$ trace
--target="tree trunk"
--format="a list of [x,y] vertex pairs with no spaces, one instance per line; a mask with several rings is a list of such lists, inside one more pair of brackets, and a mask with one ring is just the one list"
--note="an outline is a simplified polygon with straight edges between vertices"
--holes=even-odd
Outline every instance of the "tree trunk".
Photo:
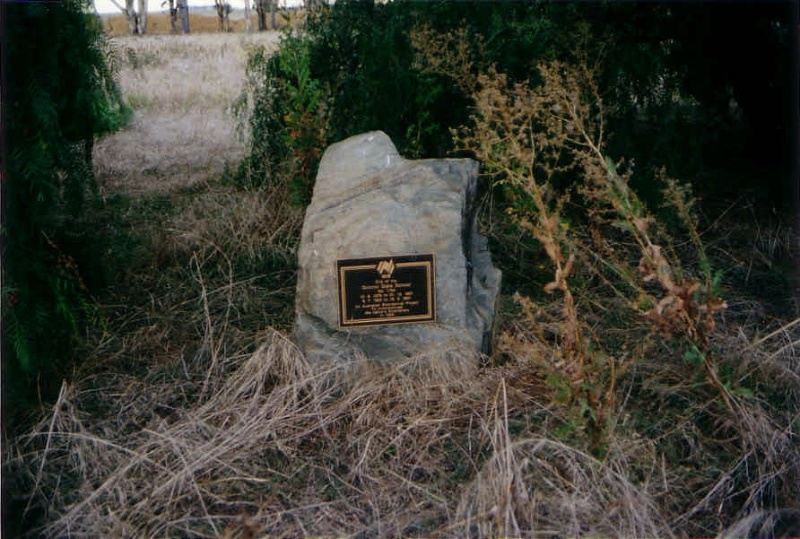
[[250,0],[244,0],[245,24],[245,32],[248,34],[252,33],[251,10],[250,4]]
[[177,22],[178,10],[175,4],[175,0],[168,0],[169,7],[170,23],[170,34],[177,34],[178,32]]
[[130,34],[134,35],[138,33],[138,19],[137,14],[134,7],[134,0],[126,0],[125,7],[125,14],[127,18],[129,29]]
[[800,130],[800,81],[797,70],[800,57],[800,8],[796,2],[791,2],[791,9],[790,30],[791,34],[790,43],[792,54],[790,81],[791,87],[791,120],[788,125],[791,139],[791,162],[789,182],[791,187],[790,192],[792,199],[792,208],[794,223],[793,253],[794,263],[794,290],[795,314],[800,318]]
[[138,0],[139,12],[139,16],[138,33],[142,35],[146,34],[147,30],[147,13],[148,9],[147,0]]
[[266,9],[265,2],[268,0],[256,0],[256,6],[258,22],[258,31],[266,31]]
[[269,0],[270,7],[270,12],[271,26],[272,30],[276,30],[276,6],[277,0]]
[[217,13],[218,19],[218,32],[224,32],[224,16],[225,18],[223,0],[215,0],[215,5]]
[[189,13],[188,4],[187,0],[177,0],[178,4],[178,8],[181,25],[181,30],[184,35],[190,33],[189,18]]

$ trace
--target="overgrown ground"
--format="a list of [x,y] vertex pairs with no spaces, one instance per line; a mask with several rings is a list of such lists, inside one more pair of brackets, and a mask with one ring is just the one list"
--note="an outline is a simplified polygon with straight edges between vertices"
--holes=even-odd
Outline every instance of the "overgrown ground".
[[[255,330],[269,326],[286,329],[290,323],[294,276],[293,238],[302,217],[268,192],[242,192],[226,186],[226,179],[243,155],[244,142],[232,109],[241,89],[246,51],[253,45],[275,46],[277,33],[243,36],[211,34],[175,37],[117,38],[115,42],[122,66],[121,87],[136,110],[132,127],[100,142],[96,149],[95,166],[105,203],[103,211],[111,227],[111,248],[123,271],[119,315],[126,319],[121,327],[132,343],[131,349],[163,347],[164,361],[174,361],[177,342],[182,355],[200,353],[188,343],[208,330],[231,336],[240,331],[249,335],[235,345],[247,348]],[[210,320],[211,313],[223,314],[225,320]],[[129,349],[123,337],[122,350]]]
[[[11,442],[4,457],[4,497],[32,535],[104,537],[449,536],[712,536],[743,519],[737,533],[756,535],[765,518],[783,518],[786,531],[797,514],[769,511],[800,506],[800,416],[800,321],[785,317],[786,305],[757,289],[785,290],[775,269],[784,259],[791,229],[782,222],[748,221],[743,203],[702,229],[710,255],[727,269],[727,308],[712,338],[720,372],[735,401],[728,408],[699,365],[640,331],[629,331],[630,318],[612,313],[593,321],[595,331],[622,337],[617,353],[628,367],[617,379],[615,408],[600,445],[591,439],[585,414],[561,398],[561,383],[545,375],[548,356],[512,298],[513,288],[503,292],[497,356],[484,362],[451,349],[384,368],[355,357],[352,365],[310,365],[288,338],[293,316],[295,247],[302,214],[287,203],[287,189],[244,191],[229,187],[231,170],[245,154],[232,111],[244,77],[245,51],[255,41],[274,46],[276,34],[256,34],[249,38],[235,35],[156,36],[113,40],[122,89],[136,114],[130,127],[97,143],[94,159],[102,203],[85,216],[86,226],[97,230],[114,286],[98,301],[98,318],[87,334],[78,371],[65,381],[55,406],[43,411],[32,428]],[[487,214],[486,227],[511,284],[535,268],[530,242]]]

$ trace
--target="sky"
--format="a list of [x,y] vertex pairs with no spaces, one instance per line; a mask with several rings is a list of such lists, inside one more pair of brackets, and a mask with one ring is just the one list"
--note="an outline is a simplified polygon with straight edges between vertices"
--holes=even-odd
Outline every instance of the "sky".
[[[94,0],[97,11],[102,14],[110,13],[114,14],[121,13],[111,0]],[[164,11],[167,7],[161,8],[162,0],[148,0],[148,12],[155,13]],[[214,6],[214,0],[188,0],[190,12],[193,7]],[[244,0],[227,0],[235,10],[244,10]],[[302,0],[279,0],[279,6],[287,5],[289,6],[302,4]],[[117,0],[118,3],[124,6],[125,0]],[[251,8],[254,4],[254,0],[250,0]],[[138,1],[134,3],[138,7]]]

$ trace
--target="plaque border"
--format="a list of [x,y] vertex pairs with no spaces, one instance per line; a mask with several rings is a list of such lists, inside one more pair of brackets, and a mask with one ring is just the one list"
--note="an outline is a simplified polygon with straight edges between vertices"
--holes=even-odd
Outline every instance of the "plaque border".
[[[338,304],[338,320],[340,329],[375,326],[432,322],[436,322],[435,269],[435,253],[412,253],[411,254],[343,259],[337,259],[335,263],[336,267]],[[426,281],[427,287],[427,314],[391,317],[345,320],[346,310],[345,275],[347,271],[374,269],[378,261],[394,259],[396,267],[411,266],[422,266],[426,268],[428,277]],[[430,260],[411,261],[403,260],[416,257],[429,257]],[[359,261],[365,264],[358,265]]]

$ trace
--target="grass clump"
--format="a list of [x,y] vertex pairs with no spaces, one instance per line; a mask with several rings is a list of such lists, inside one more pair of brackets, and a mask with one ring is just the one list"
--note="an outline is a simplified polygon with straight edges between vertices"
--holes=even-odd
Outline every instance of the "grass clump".
[[[208,361],[190,362],[182,368],[162,368],[143,381],[103,387],[101,379],[88,380],[83,387],[64,386],[52,418],[40,424],[22,443],[9,465],[25,467],[30,474],[16,474],[37,492],[28,502],[30,507],[61,508],[48,515],[44,536],[57,536],[67,530],[146,537],[186,535],[221,537],[238,526],[256,532],[346,534],[360,528],[380,534],[409,533],[407,527],[428,512],[432,523],[442,520],[441,508],[453,496],[436,483],[439,474],[429,475],[453,452],[450,425],[465,420],[464,407],[475,402],[462,371],[450,361],[430,372],[427,361],[416,359],[387,370],[364,363],[354,365],[348,373],[329,365],[315,371],[285,337],[271,332],[252,355],[221,357],[206,374],[195,369]],[[69,499],[41,498],[47,490],[38,487],[56,472],[74,486]],[[108,422],[85,429],[83,410],[99,406],[95,399],[104,399]],[[430,377],[425,384],[420,383],[420,368]],[[130,425],[133,414],[132,406],[138,414],[137,424]]]
[[[783,416],[757,402],[746,405],[757,421],[735,426],[717,407],[714,392],[666,384],[665,364],[641,362],[637,374],[649,382],[625,380],[620,384],[629,395],[604,458],[598,459],[574,441],[553,437],[568,407],[549,400],[547,383],[532,377],[529,363],[483,369],[476,377],[474,357],[450,350],[384,367],[357,357],[348,365],[310,365],[281,332],[266,332],[253,352],[230,352],[212,343],[223,338],[224,321],[212,319],[205,352],[183,362],[164,364],[143,376],[96,375],[64,387],[51,415],[10,446],[4,466],[14,479],[17,506],[31,518],[40,515],[40,535],[54,538],[66,532],[154,537],[174,536],[227,537],[242,534],[486,536],[617,535],[644,537],[718,530],[734,521],[739,507],[745,514],[787,501],[797,474],[795,449],[774,425]],[[692,403],[688,409],[665,405],[672,398]],[[760,367],[750,375],[767,378],[776,373]],[[787,372],[784,357],[772,366]],[[718,424],[703,429],[703,420]]]

